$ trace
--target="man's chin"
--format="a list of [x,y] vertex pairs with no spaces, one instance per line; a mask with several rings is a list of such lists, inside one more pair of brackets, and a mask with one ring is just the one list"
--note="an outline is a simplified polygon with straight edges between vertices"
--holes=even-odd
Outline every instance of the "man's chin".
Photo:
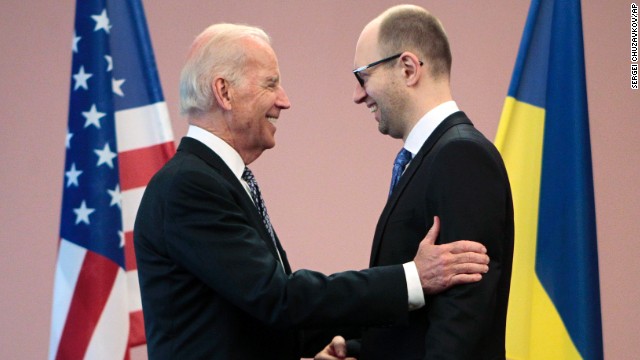
[[389,131],[389,130],[388,126],[387,126],[381,122],[379,122],[378,125],[378,129],[380,133],[384,135],[388,135]]
[[264,144],[264,150],[266,150],[274,148],[276,144],[275,139],[276,138],[272,138],[271,141],[268,142]]

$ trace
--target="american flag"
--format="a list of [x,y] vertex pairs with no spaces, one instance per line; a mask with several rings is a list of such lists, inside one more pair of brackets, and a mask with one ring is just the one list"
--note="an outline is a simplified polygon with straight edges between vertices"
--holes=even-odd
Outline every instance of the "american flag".
[[128,359],[130,347],[145,343],[141,302],[132,239],[133,224],[139,203],[148,180],[176,152],[167,108],[163,98],[141,0],[77,0],[72,49],[72,70],[59,246],[55,277],[49,359]]

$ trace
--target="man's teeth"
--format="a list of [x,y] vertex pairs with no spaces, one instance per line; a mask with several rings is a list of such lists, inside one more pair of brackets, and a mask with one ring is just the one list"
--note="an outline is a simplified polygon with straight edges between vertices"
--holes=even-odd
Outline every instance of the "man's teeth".
[[377,104],[373,104],[373,105],[369,107],[370,112],[373,113],[377,111],[378,109],[378,108]]
[[273,117],[267,117],[267,120],[273,124],[274,125],[276,125],[277,121],[277,118]]

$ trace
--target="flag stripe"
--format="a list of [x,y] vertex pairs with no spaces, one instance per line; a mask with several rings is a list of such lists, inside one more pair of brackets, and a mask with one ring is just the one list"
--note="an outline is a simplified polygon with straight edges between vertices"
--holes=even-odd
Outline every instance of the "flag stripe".
[[[499,126],[495,143],[500,150],[507,169],[511,185],[514,206],[515,244],[509,306],[508,305],[507,342],[508,357],[514,359],[528,359],[529,347],[532,332],[533,284],[536,279],[534,270],[537,228],[539,190],[541,168],[542,138],[544,127],[544,109],[507,97]],[[527,121],[517,121],[524,118]]]
[[129,345],[132,347],[141,345],[145,343],[145,334],[143,314],[142,310],[138,311],[130,312],[130,328]]
[[157,103],[125,110],[115,112],[116,130],[119,152],[126,152],[132,150],[139,149],[174,141],[167,107],[165,102]]
[[[137,264],[135,260],[135,252],[133,240],[133,231],[126,231],[125,234],[125,267],[127,271],[137,270]],[[135,279],[135,280],[137,284],[137,279]]]
[[[137,188],[122,192],[122,210],[123,230],[125,233],[126,238],[126,233],[133,230],[136,216],[142,196],[143,196],[145,187]],[[130,238],[132,242],[134,238]]]
[[138,270],[126,271],[127,283],[127,290],[130,295],[128,299],[128,308],[129,312],[134,312],[142,310],[142,305],[141,301],[139,284],[138,279]]
[[147,147],[131,150],[119,153],[120,180],[121,190],[127,190],[146,185],[151,178],[162,166],[166,161],[175,151],[175,146],[173,141]]
[[[57,353],[60,340],[64,328],[65,320],[67,317],[80,271],[87,251],[81,247],[64,239],[60,240],[58,252],[58,260],[56,265],[52,322],[50,345],[49,359],[52,360]],[[65,259],[65,261],[60,261],[60,259]]]
[[[103,295],[107,300],[103,308],[88,346],[85,354],[85,358],[90,359],[97,359],[124,358],[128,348],[128,340],[129,318],[127,302],[127,280],[123,268],[117,267],[115,270],[115,276],[113,286],[107,293]],[[120,332],[114,331],[116,329],[123,329]]]
[[88,251],[84,259],[70,305],[65,326],[61,336],[57,352],[56,359],[83,359],[92,336],[110,293],[118,271],[118,265],[101,255]]

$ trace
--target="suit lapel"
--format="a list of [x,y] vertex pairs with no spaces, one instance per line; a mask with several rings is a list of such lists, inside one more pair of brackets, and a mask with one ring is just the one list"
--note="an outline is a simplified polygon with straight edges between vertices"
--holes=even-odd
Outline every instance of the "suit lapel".
[[[184,151],[192,154],[201,159],[211,167],[239,192],[245,193],[247,192],[231,170],[217,154],[205,145],[199,141],[191,138],[186,137],[182,139],[177,151]],[[247,196],[243,197],[242,206],[244,209],[248,203],[253,204],[248,194],[246,194]]]
[[[199,141],[188,137],[183,137],[177,151],[183,151],[194,155],[201,159],[221,176],[238,192],[245,196],[240,196],[240,201],[239,205],[247,215],[249,220],[253,226],[259,233],[261,238],[266,244],[276,259],[278,259],[278,253],[257,209],[255,205],[240,182],[232,171],[216,153]],[[276,240],[278,243],[278,250],[284,263],[285,270],[290,273],[290,267],[287,260],[286,255],[279,242],[276,234]]]
[[445,119],[434,131],[427,139],[416,155],[411,161],[399,181],[391,196],[388,200],[384,208],[377,225],[374,238],[370,260],[370,266],[374,266],[376,261],[382,240],[382,236],[388,222],[389,218],[406,188],[421,166],[427,156],[442,136],[450,129],[455,126],[462,124],[472,124],[463,111],[458,111]]

